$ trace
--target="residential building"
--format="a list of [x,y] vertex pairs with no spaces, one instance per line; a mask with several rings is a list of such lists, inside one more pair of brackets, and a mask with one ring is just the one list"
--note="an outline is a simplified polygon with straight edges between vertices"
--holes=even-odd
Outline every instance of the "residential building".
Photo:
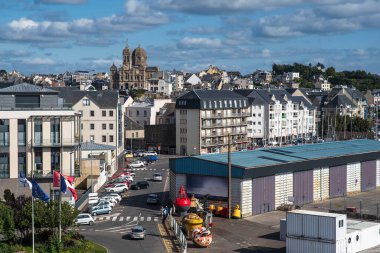
[[228,137],[230,134],[232,150],[244,149],[247,145],[247,131],[248,103],[248,99],[241,95],[229,90],[194,90],[177,98],[176,103],[176,153],[182,155],[193,155],[205,153],[224,152],[228,151]]
[[65,88],[55,88],[55,90],[59,91],[59,96],[65,99],[67,102],[72,104],[74,111],[81,115],[81,142],[91,142],[109,145],[116,146],[116,156],[120,155],[124,150],[124,133],[123,129],[124,123],[124,106],[125,98],[120,96],[117,91],[89,91],[79,90],[73,87],[67,87]]
[[155,125],[156,123],[156,115],[159,110],[163,107],[165,103],[167,103],[171,102],[171,99],[155,99],[151,102],[152,101],[140,102],[135,102],[126,107],[126,116],[127,116],[132,119],[139,124],[144,125]]
[[110,77],[111,81],[110,85],[110,89],[128,90],[137,89],[143,89],[148,90],[148,81],[152,76],[155,73],[159,71],[159,67],[147,67],[147,53],[143,48],[139,46],[132,52],[128,45],[124,48],[122,53],[123,61],[122,65],[118,68],[113,64],[110,68]]
[[260,144],[273,143],[277,142],[280,146],[283,143],[289,142],[294,139],[302,137],[308,138],[314,136],[316,133],[315,123],[316,111],[310,102],[303,97],[299,96],[293,96],[284,89],[263,89],[261,90],[236,90],[236,92],[248,98],[250,106],[247,130],[248,132],[247,136],[252,144]]
[[130,150],[132,149],[133,150],[143,148],[145,147],[145,140],[144,142],[145,135],[144,126],[141,125],[136,122],[132,119],[127,116],[125,118],[125,148]]
[[80,152],[79,148],[80,141],[79,137],[81,132],[80,125],[80,115],[64,100],[58,97],[58,91],[25,83],[12,86],[0,90],[0,193],[9,188],[15,195],[24,194],[31,195],[30,189],[26,191],[18,185],[20,172],[28,177],[35,177],[45,192],[55,194],[51,189],[53,170],[59,171],[63,174],[68,175],[80,175]]
[[174,80],[168,72],[164,71],[158,71],[160,72],[153,73],[152,78],[148,79],[149,85],[149,91],[158,93],[162,93],[168,96],[170,96],[173,90],[174,82]]
[[316,89],[317,89],[325,91],[330,91],[331,89],[331,84],[326,80],[318,80],[318,81],[314,83],[315,90]]
[[174,124],[176,123],[175,112],[175,102],[165,103],[164,105],[157,113],[156,120],[156,124]]
[[300,77],[299,72],[285,72],[284,74],[283,72],[282,78],[282,82],[287,83],[292,83],[294,81],[298,80]]

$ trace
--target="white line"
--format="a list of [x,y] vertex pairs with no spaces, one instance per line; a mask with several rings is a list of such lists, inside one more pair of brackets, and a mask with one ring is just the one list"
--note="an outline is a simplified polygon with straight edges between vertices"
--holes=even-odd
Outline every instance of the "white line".
[[112,218],[112,221],[117,221],[115,220],[119,217],[116,217],[116,216]]
[[105,220],[110,220],[111,217],[107,216],[109,217],[105,217]]
[[144,217],[140,217],[140,221],[144,221]]
[[147,221],[151,221],[151,217],[147,217]]
[[133,220],[133,221],[137,221],[138,219],[138,217],[134,217]]
[[154,221],[157,222],[158,221],[158,217],[154,217]]
[[122,215],[119,220],[119,221],[123,221],[124,219],[124,217]]

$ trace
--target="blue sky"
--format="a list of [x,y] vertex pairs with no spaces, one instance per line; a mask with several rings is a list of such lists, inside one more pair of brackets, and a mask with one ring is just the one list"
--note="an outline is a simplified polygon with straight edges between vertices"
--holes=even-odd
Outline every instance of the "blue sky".
[[334,66],[338,70],[346,70],[361,69],[380,74],[380,0],[266,0],[194,0],[190,1],[176,0],[17,0],[10,1],[0,0],[0,69],[10,70],[15,69],[27,74],[34,72],[41,73],[61,73],[65,71],[86,70],[108,72],[111,64],[121,64],[121,53],[127,42],[132,49],[140,45],[147,51],[149,65],[153,66],[157,65],[164,69],[174,69],[188,71],[199,71],[212,64],[226,70],[241,71],[244,75],[258,69],[270,70],[273,63],[288,63],[299,62],[304,64],[321,62],[327,66]]

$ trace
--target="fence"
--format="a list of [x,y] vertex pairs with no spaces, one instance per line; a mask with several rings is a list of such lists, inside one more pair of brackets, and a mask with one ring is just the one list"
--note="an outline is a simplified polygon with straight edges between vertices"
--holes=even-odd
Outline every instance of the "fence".
[[180,224],[179,226],[177,222],[170,214],[169,217],[169,221],[170,227],[175,234],[176,237],[180,244],[181,248],[181,253],[187,253],[187,241],[186,237],[183,233],[181,229]]
[[328,209],[332,211],[332,212],[345,213],[347,214],[349,218],[358,218],[368,220],[380,220],[380,203],[375,199],[369,199],[353,197],[346,196],[338,199],[333,199],[329,200],[329,205]]
[[77,201],[75,204],[75,207],[79,210],[81,210],[87,203],[89,194],[91,193],[91,188],[89,188]]

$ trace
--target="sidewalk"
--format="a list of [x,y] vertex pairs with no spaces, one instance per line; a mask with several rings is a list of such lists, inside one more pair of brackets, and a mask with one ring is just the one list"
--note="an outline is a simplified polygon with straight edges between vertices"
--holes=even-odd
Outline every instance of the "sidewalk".
[[163,241],[163,243],[168,253],[176,252],[180,252],[180,245],[173,232],[169,229],[169,225],[166,221],[163,225],[160,221],[159,223],[157,223],[158,230],[160,234]]

